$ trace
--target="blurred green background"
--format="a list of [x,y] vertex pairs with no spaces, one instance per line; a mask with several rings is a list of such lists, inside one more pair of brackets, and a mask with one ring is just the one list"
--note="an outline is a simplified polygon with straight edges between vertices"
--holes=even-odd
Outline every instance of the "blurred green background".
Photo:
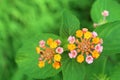
[[[82,28],[83,27],[89,27],[90,29],[93,28],[92,25],[93,23],[90,16],[90,12],[92,5],[93,4],[95,0],[0,0],[0,80],[35,80],[28,77],[21,72],[19,70],[16,63],[15,62],[15,56],[17,51],[22,45],[22,43],[27,36],[28,38],[34,36],[38,31],[41,32],[45,32],[49,33],[50,32],[58,34],[58,29],[60,28],[61,24],[61,20],[62,12],[64,9],[68,9],[69,10],[75,15],[76,15],[79,20],[80,20]],[[118,1],[120,2],[119,0],[116,1]],[[48,29],[49,27],[49,31]]]

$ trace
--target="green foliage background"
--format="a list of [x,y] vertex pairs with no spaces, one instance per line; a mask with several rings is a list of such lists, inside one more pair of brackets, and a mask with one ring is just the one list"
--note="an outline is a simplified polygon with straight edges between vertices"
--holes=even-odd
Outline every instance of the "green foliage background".
[[[93,23],[90,16],[90,13],[92,5],[96,0],[1,0],[0,3],[0,80],[36,80],[23,74],[21,70],[19,70],[15,60],[16,53],[20,47],[21,47],[27,37],[28,38],[34,36],[40,32],[51,33],[59,34],[59,29],[61,25],[61,18],[63,10],[66,9],[70,10],[80,21],[81,27],[86,27],[86,26],[91,30],[93,29],[92,25]],[[115,78],[120,78],[118,75],[114,75],[117,74],[119,74],[120,68],[119,69],[120,63],[120,55],[116,54],[117,55],[112,55],[108,56],[109,61],[107,62],[108,66],[107,65],[105,69],[107,70],[103,75],[102,73],[98,71],[94,76],[91,76],[92,80],[109,80],[109,76],[112,74],[113,74],[112,78],[114,79]],[[60,72],[59,74],[51,78],[51,77],[45,80],[62,80],[62,73]],[[107,75],[107,71],[111,71]],[[119,0],[115,0],[119,3],[120,2]],[[95,66],[97,67],[98,65],[98,68],[100,64],[99,64]],[[95,22],[96,20],[95,18],[95,20],[93,19]],[[93,66],[92,64],[90,67]],[[111,18],[110,22],[112,20]],[[115,69],[115,70],[113,69],[114,67]],[[104,60],[103,63],[105,62]]]

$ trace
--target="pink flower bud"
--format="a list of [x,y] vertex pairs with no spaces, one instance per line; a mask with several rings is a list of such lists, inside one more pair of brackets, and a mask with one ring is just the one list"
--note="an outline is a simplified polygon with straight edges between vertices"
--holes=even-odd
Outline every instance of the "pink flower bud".
[[68,40],[70,44],[73,44],[75,41],[75,37],[73,36],[69,36]]
[[96,23],[93,24],[94,28],[95,28],[99,25]]
[[100,39],[100,44],[103,44],[103,39]]
[[94,30],[92,33],[93,38],[98,36],[98,35]]
[[109,16],[109,11],[105,10],[102,12],[102,16],[106,17]]
[[91,56],[87,56],[86,58],[86,62],[89,64],[93,63],[93,57]]
[[45,41],[43,40],[42,39],[39,43],[40,48],[41,47],[44,47],[45,45]]
[[42,61],[42,58],[40,56],[39,61]]
[[104,47],[99,44],[98,43],[95,47],[95,51],[96,50],[101,53],[103,49],[103,48]]
[[69,57],[72,58],[76,58],[77,54],[77,52],[78,51],[75,50],[71,51],[71,53],[69,53]]
[[59,46],[61,44],[61,40],[57,39],[59,40],[56,40],[56,42]]
[[82,29],[83,33],[87,32],[89,30],[86,28],[84,28]]
[[56,50],[56,53],[62,54],[64,50],[63,49],[62,47],[58,47]]

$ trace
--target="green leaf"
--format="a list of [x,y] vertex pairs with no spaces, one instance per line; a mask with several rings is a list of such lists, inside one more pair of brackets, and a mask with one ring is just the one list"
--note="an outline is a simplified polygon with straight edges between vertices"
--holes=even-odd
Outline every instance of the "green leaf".
[[114,68],[111,70],[113,70],[110,76],[110,79],[113,80],[120,80],[120,64],[118,65]]
[[52,64],[47,64],[47,62],[44,68],[39,68],[38,65],[38,60],[39,56],[36,52],[36,48],[39,44],[39,41],[42,40],[47,40],[48,38],[59,39],[59,37],[55,35],[51,34],[39,34],[41,35],[33,36],[25,41],[24,39],[24,44],[19,50],[16,56],[16,61],[18,65],[21,70],[22,71],[27,75],[33,78],[38,79],[43,79],[54,76],[55,75],[60,72],[61,69],[59,69],[57,70],[52,67]]
[[75,59],[71,59],[67,57],[69,56],[66,54],[66,55],[63,59],[62,70],[63,76],[63,80],[84,80],[85,72],[85,70],[83,64],[78,63]]
[[[86,68],[86,73],[85,80],[97,80],[95,79],[96,75],[97,75],[98,78],[98,75],[105,74],[103,73],[107,70],[105,70],[106,68],[106,64],[107,58],[108,57],[104,56],[101,55],[97,60],[96,58],[92,64],[87,64],[87,62],[85,66]],[[94,68],[94,69],[93,70],[93,68]]]
[[93,4],[92,8],[91,13],[92,20],[96,23],[103,23],[101,22],[105,23],[103,21],[103,16],[101,14],[104,10],[108,10],[109,12],[109,16],[105,19],[107,19],[107,22],[112,22],[118,20],[120,20],[120,14],[119,16],[120,12],[120,9],[119,11],[120,4],[118,3],[114,0],[95,0],[97,1]]
[[103,45],[104,49],[103,47],[103,53],[101,54],[110,54],[108,55],[118,53],[120,52],[120,42],[119,44],[120,38],[120,29],[119,31],[120,27],[120,21],[116,21],[114,22],[108,23],[97,28],[95,30],[98,34],[103,40]]
[[62,77],[61,71],[60,73],[59,73],[56,75],[52,77],[45,79],[41,79],[44,80],[63,80]]
[[70,13],[70,12],[65,11],[64,13],[63,11],[63,16],[62,25],[60,29],[60,35],[62,38],[66,38],[71,35],[74,35],[77,29],[78,30],[80,27],[80,23],[78,19],[76,18],[77,17],[71,14]]

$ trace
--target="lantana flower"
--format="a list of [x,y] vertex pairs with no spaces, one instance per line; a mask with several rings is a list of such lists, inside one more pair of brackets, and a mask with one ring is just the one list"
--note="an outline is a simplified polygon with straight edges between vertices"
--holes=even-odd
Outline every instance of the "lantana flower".
[[68,39],[69,43],[68,45],[68,49],[70,52],[68,54],[69,57],[71,58],[75,58],[78,60],[76,61],[80,63],[84,62],[84,60],[89,64],[90,64],[94,61],[92,60],[99,58],[101,51],[102,53],[103,47],[102,45],[103,41],[98,35],[97,32],[93,31],[93,32],[88,31],[88,29],[86,28],[81,29],[83,30],[77,30],[76,32],[76,36],[71,36],[75,38],[75,42],[73,43],[70,42],[71,35]]
[[93,23],[94,28],[96,28],[96,27],[106,23],[107,21],[107,19],[106,19],[109,15],[109,11],[107,10],[103,10],[101,13],[101,14],[103,18],[101,21],[102,22],[97,23]]
[[37,52],[40,56],[38,60],[39,60],[38,66],[41,68],[43,68],[45,65],[47,61],[48,64],[52,64],[53,68],[58,69],[60,68],[61,64],[61,54],[62,54],[64,50],[61,46],[60,48],[61,42],[59,39],[55,40],[54,40],[51,38],[50,38],[45,42],[44,40],[40,40],[39,45],[39,47],[36,47],[36,50]]
[[104,10],[101,14],[103,14],[101,15],[105,17],[109,16],[109,11],[108,10]]

